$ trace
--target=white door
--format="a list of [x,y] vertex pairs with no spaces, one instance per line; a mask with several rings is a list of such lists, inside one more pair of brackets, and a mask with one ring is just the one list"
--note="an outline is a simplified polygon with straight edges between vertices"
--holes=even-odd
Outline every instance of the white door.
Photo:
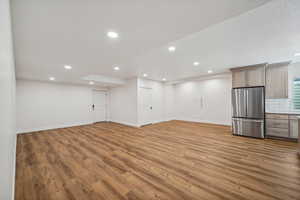
[[106,95],[107,93],[103,91],[98,91],[94,90],[93,93],[93,103],[92,107],[93,111],[93,118],[94,122],[97,122],[106,121],[106,102]]
[[141,112],[141,125],[151,124],[152,122],[152,112],[153,108],[152,101],[152,89],[150,88],[140,88],[141,94],[140,92],[141,102],[141,108],[140,106]]

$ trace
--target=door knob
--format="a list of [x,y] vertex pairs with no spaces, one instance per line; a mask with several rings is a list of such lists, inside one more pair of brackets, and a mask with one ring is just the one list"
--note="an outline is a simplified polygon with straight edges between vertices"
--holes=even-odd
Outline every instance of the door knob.
[[92,108],[94,111],[95,106],[93,103]]

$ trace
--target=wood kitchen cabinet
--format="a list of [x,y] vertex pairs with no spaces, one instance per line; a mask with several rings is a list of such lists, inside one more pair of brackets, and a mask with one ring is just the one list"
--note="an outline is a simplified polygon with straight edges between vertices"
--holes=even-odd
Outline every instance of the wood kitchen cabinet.
[[266,63],[262,64],[254,65],[249,66],[234,68],[231,69],[232,73],[232,88],[245,87],[264,86],[265,84],[265,69]]
[[250,86],[264,86],[265,84],[265,65],[261,66],[253,67],[253,68],[246,71],[246,75],[247,85]]
[[236,70],[232,71],[232,86],[233,88],[242,87],[246,87],[246,71],[244,70]]
[[266,114],[266,120],[265,118],[266,124],[266,134],[269,136],[281,137],[288,138],[289,136],[289,117],[288,115],[272,114]]
[[290,63],[291,62],[284,62],[280,63],[277,63],[268,65],[266,68],[266,99],[275,99],[288,98],[288,67]]
[[300,116],[293,115],[289,115],[289,129],[290,135],[289,133],[290,138],[292,138],[297,139],[298,137],[298,117]]
[[266,135],[269,136],[287,138],[293,139],[297,139],[298,137],[298,119],[299,115],[291,114],[266,114],[266,120],[265,118],[266,126]]

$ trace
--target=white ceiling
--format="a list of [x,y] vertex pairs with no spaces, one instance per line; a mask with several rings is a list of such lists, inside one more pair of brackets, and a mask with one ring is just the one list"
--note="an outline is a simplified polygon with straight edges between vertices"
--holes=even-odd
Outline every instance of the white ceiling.
[[[194,77],[205,76],[207,75],[208,70],[212,70],[216,73],[221,73],[228,72],[230,68],[268,62],[271,63],[291,60],[295,62],[300,62],[300,56],[295,58],[294,53],[300,53],[300,0],[276,0],[243,14],[237,17],[229,19],[223,22],[187,36],[172,43],[177,47],[177,51],[172,54],[168,53],[165,47],[159,48],[141,56],[134,61],[142,66],[143,71],[148,70],[149,73],[155,77],[165,77],[170,81],[175,82],[179,79],[184,80],[188,80]],[[199,66],[193,66],[194,61],[200,62]],[[156,68],[151,66],[158,66],[162,68],[159,72]]]
[[[240,62],[239,57],[234,54],[244,50],[242,46],[257,47],[239,33],[247,34],[243,28],[235,27],[240,25],[249,26],[255,26],[255,24],[246,24],[238,19],[254,12],[269,0],[151,0],[131,0],[125,1],[111,0],[107,1],[101,0],[12,0],[13,27],[16,57],[17,74],[18,78],[37,80],[48,80],[48,76],[55,76],[57,82],[86,83],[82,78],[91,75],[97,75],[124,79],[139,76],[146,72],[152,80],[161,80],[164,76],[169,80],[175,80],[204,74],[209,69],[219,72],[224,71],[230,65],[244,63],[247,59]],[[106,32],[112,30],[118,32],[120,36],[116,41],[106,38]],[[173,44],[178,49],[172,54],[167,51],[167,46]],[[72,66],[73,70],[67,71],[62,67],[66,64]],[[191,64],[196,60],[201,63],[197,68]],[[112,70],[114,66],[118,66],[122,69],[118,71]],[[233,44],[240,44],[232,48]],[[240,15],[250,10],[247,14]]]

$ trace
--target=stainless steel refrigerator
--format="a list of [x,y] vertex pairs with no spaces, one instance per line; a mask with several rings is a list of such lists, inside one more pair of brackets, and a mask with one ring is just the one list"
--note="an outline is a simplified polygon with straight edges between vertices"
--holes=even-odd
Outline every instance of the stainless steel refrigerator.
[[264,87],[252,87],[250,88],[236,88],[232,89],[232,114],[233,112],[232,121],[232,130],[234,135],[246,136],[260,138],[265,138],[265,130],[264,126],[265,122],[265,91]]

